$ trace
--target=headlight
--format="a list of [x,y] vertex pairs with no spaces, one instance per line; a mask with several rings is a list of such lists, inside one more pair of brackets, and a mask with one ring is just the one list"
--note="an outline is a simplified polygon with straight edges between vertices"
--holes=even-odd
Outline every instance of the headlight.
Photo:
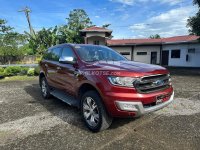
[[134,87],[133,82],[136,81],[136,78],[128,77],[121,77],[113,76],[109,76],[108,79],[109,80],[111,84],[119,86]]

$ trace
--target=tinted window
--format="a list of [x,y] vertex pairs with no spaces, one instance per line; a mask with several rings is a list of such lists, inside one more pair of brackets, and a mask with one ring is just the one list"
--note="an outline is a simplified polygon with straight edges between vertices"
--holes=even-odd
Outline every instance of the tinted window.
[[195,49],[193,47],[192,49],[188,49],[188,53],[195,53]]
[[81,58],[83,60],[87,62],[102,61],[100,60],[105,61],[124,61],[128,60],[121,55],[115,51],[107,47],[99,46],[81,46],[77,45],[76,47],[75,45],[76,51],[77,49],[78,54]]
[[172,50],[171,53],[171,58],[180,58],[180,50]]
[[73,50],[69,47],[64,47],[62,52],[62,56],[65,57],[73,57],[74,59],[75,56]]
[[60,52],[61,48],[54,48],[52,51],[52,56],[51,56],[53,61],[59,61],[60,56]]
[[130,55],[130,52],[120,52],[121,55]]
[[51,50],[49,49],[44,53],[43,58],[47,60],[51,60],[51,55],[52,57]]

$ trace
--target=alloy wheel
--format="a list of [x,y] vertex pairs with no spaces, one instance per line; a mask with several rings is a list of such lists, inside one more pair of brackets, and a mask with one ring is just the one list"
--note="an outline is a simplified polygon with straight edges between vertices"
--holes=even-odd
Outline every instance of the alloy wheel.
[[42,86],[41,84],[42,93],[44,97],[47,95],[47,85],[45,81],[46,80],[42,80]]
[[87,97],[84,99],[83,106],[83,114],[85,119],[90,126],[95,127],[98,125],[99,121],[99,111],[96,103],[91,97]]

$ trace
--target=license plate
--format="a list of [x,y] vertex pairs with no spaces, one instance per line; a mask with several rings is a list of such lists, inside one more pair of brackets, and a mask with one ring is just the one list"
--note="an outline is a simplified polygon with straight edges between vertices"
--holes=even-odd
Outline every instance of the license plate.
[[157,96],[156,99],[156,105],[163,103],[163,101],[165,97],[165,95],[160,95],[162,96]]
[[164,102],[169,99],[170,95],[170,92],[169,94],[157,96],[156,99],[156,105],[160,104]]

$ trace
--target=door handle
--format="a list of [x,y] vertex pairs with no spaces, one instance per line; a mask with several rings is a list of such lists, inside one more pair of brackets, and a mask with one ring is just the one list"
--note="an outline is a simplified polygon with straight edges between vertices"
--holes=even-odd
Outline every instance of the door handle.
[[57,67],[57,70],[61,70],[61,67]]
[[74,71],[74,76],[76,77],[80,77],[78,76],[81,75],[79,71],[77,70]]

